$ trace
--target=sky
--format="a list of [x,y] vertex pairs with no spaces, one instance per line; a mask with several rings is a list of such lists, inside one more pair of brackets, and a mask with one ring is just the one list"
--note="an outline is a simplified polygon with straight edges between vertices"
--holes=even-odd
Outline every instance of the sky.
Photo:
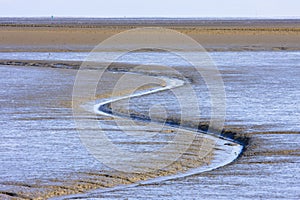
[[269,18],[276,17],[300,17],[300,0],[179,0],[95,0],[0,0],[0,17],[46,17],[50,16],[65,17],[265,17]]

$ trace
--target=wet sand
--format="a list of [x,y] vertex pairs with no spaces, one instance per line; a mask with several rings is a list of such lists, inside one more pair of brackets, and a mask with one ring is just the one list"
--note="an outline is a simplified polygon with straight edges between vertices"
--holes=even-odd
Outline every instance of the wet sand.
[[90,21],[82,19],[59,19],[53,21],[44,19],[2,19],[0,22],[0,51],[90,51],[103,40],[113,35],[129,29],[137,27],[158,26],[173,29],[192,37],[209,51],[229,51],[262,50],[300,50],[300,44],[299,39],[300,35],[300,20],[229,20],[210,20],[206,21],[196,20],[154,20],[127,20],[123,19],[115,20],[107,20],[95,19]]

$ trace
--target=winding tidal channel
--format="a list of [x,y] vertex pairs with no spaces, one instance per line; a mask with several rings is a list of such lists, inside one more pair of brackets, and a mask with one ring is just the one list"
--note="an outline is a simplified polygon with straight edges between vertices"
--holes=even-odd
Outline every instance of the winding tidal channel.
[[[198,198],[213,199],[220,197],[224,199],[243,198],[293,199],[299,195],[299,163],[300,71],[300,52],[296,51],[275,52],[271,51],[257,52],[210,52],[223,77],[226,94],[226,116],[224,129],[233,134],[216,135],[202,131],[206,128],[189,126],[189,122],[196,121],[191,116],[182,126],[177,125],[179,113],[175,97],[170,90],[176,91],[184,96],[189,80],[156,71],[155,76],[145,73],[129,73],[126,65],[120,70],[112,70],[107,73],[97,89],[95,99],[79,103],[85,112],[95,116],[89,119],[100,125],[107,136],[115,145],[127,151],[145,152],[161,148],[174,138],[176,131],[194,135],[194,140],[187,151],[173,163],[163,169],[144,174],[124,173],[110,168],[99,162],[82,142],[75,125],[72,110],[72,92],[79,63],[87,54],[83,52],[14,52],[0,53],[1,62],[0,70],[2,78],[0,88],[1,100],[0,123],[2,132],[0,142],[0,199],[46,199],[50,198],[65,199],[79,198],[88,199],[138,199],[142,198],[153,199],[179,199],[183,196],[192,199]],[[119,91],[119,95],[111,96],[111,89],[124,74],[133,80],[152,79],[157,85],[132,91],[131,84],[127,89],[132,92]],[[193,81],[192,85],[198,95],[202,108],[200,121],[206,122],[209,117],[209,96],[202,82]],[[146,59],[154,61],[161,56],[162,52],[135,53],[130,61],[137,63]],[[243,144],[234,136],[245,136],[251,139],[244,150]],[[185,65],[178,66],[188,78],[193,77],[191,70]],[[165,65],[179,64],[177,60],[165,59]],[[165,112],[171,118],[165,122],[159,119]],[[135,122],[135,126],[128,126],[127,121]],[[93,133],[97,131],[91,128],[86,131]],[[134,135],[124,135],[124,130]],[[205,157],[198,154],[206,151]],[[188,104],[195,103],[187,98]],[[84,115],[79,119],[87,119]],[[131,103],[128,108],[126,102]]]

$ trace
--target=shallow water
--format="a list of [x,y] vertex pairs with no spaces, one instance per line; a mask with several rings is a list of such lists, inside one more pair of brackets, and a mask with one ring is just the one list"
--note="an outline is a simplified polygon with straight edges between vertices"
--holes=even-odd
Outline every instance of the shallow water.
[[[81,143],[73,122],[71,108],[65,106],[64,102],[70,99],[76,70],[52,69],[44,68],[0,66],[1,76],[10,78],[1,78],[0,91],[1,100],[0,125],[2,130],[0,144],[0,178],[1,182],[14,181],[46,180],[50,178],[64,178],[73,172],[102,169],[105,167],[92,157]],[[243,127],[246,132],[254,133],[263,132],[300,132],[300,52],[211,52],[211,56],[221,73],[224,81],[226,94],[226,120],[225,125],[229,127]],[[113,193],[106,194],[105,198],[134,197],[135,193],[140,197],[155,198],[155,195],[166,195],[167,191],[176,191],[174,195],[178,198],[189,191],[195,192],[192,197],[200,197],[197,190],[201,187],[206,197],[213,197],[212,186],[207,183],[217,184],[218,180],[224,183],[215,187],[224,187],[221,194],[227,197],[226,192],[229,188],[228,182],[234,180],[239,184],[250,181],[248,185],[254,184],[260,178],[248,176],[237,178],[233,175],[229,178],[223,178],[222,170],[211,174],[219,178],[212,179],[208,177],[202,178],[193,178],[175,181],[169,181],[159,186],[145,186]],[[266,167],[253,165],[250,171],[255,174],[260,170],[266,172],[260,176],[267,182],[278,181],[282,185],[285,178],[290,179],[294,189],[297,189],[297,179],[299,168],[299,156],[284,155],[256,157],[250,159],[266,161],[279,159],[294,160],[288,164],[278,164]],[[124,56],[117,61],[138,64],[162,64],[170,66],[188,66],[186,62],[173,55],[160,52],[141,52]],[[82,61],[88,53],[55,53],[13,52],[11,53],[0,53],[0,60],[37,60]],[[179,112],[175,105],[171,106],[174,99],[171,93],[166,92],[159,95],[151,95],[131,100],[133,110],[144,112],[148,111],[150,103],[157,101],[166,106],[171,115],[178,116]],[[291,149],[298,149],[298,134],[286,135],[277,134],[272,136],[256,136],[266,149],[286,150],[288,144]],[[201,103],[201,119],[206,120],[210,115],[208,95],[204,85],[197,85],[193,88],[198,92]],[[227,168],[228,172],[236,173],[250,170],[240,163],[231,165]],[[8,190],[14,186],[5,184],[0,186],[2,190]],[[264,175],[277,172],[277,180],[272,175],[268,180]],[[262,188],[243,186],[246,192],[246,188],[258,190]],[[182,188],[180,192],[176,193],[178,187]],[[282,144],[273,146],[281,140]],[[261,191],[262,196],[268,191]],[[246,198],[253,194],[247,193]]]

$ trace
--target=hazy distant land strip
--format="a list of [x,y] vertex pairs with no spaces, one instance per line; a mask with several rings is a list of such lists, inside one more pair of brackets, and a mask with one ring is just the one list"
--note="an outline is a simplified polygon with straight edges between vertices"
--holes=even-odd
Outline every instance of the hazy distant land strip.
[[174,26],[182,26],[205,27],[209,26],[214,27],[230,27],[234,26],[241,27],[239,26],[254,27],[278,27],[285,28],[300,28],[300,19],[266,19],[244,18],[189,18],[125,18],[127,17],[121,18],[64,18],[52,16],[47,17],[35,18],[0,18],[0,25],[3,26],[8,25],[14,26],[12,25],[22,26],[20,25],[29,26],[77,26],[86,27],[109,26]]

